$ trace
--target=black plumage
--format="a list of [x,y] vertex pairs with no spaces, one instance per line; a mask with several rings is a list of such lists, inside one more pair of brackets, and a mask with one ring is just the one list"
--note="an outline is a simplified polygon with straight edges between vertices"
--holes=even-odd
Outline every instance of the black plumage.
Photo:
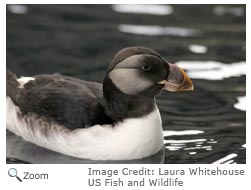
[[91,126],[97,124],[112,123],[111,119],[104,114],[104,107],[101,102],[103,98],[102,88],[102,84],[91,82],[83,81],[75,78],[64,76],[57,74],[52,75],[41,75],[33,76],[36,80],[31,81],[24,85],[24,88],[17,89],[17,90],[14,96],[11,96],[14,101],[21,110],[23,114],[28,114],[29,112],[33,112],[37,114],[42,116],[49,117],[68,128],[71,129],[86,127]]

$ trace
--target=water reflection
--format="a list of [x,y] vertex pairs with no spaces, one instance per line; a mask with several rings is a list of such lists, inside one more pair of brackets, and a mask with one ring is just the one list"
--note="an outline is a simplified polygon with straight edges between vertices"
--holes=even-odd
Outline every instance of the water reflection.
[[226,14],[230,14],[234,16],[239,16],[237,17],[243,16],[244,12],[244,9],[241,7],[231,7],[221,6],[218,6],[214,7],[213,11],[216,15],[221,16]]
[[238,102],[234,104],[234,106],[237,110],[238,109],[242,111],[246,111],[246,96],[240,96],[236,98],[238,99],[237,100]]
[[119,31],[121,32],[134,34],[143,35],[155,36],[156,35],[164,35],[177,36],[184,37],[195,36],[199,34],[200,33],[198,30],[180,27],[170,27],[172,26],[165,27],[150,25],[134,25],[124,24],[120,24],[118,27]]
[[165,130],[164,129],[163,134],[164,137],[169,136],[184,135],[192,135],[204,133],[204,131],[198,130],[189,130],[177,131]]
[[6,151],[7,163],[23,163],[46,164],[140,164],[163,164],[165,156],[165,150],[164,148],[154,155],[141,159],[129,160],[109,161],[100,161],[84,159],[77,158],[58,153],[38,146],[32,143],[26,141],[12,133],[6,130],[7,137],[6,144]]
[[207,53],[208,49],[206,46],[194,44],[190,44],[188,47],[188,48],[191,52],[199,54],[203,54]]
[[29,8],[25,5],[16,5],[12,4],[14,5],[7,5],[7,9],[12,13],[17,14],[23,14],[27,13],[28,9]]
[[221,80],[227,78],[240,76],[246,74],[246,62],[240,62],[228,64],[223,63],[214,61],[178,61],[180,62],[176,62],[176,64],[185,69],[190,77],[193,78],[198,79],[217,80]]
[[115,4],[117,5],[112,5],[112,9],[117,12],[126,13],[143,14],[160,15],[169,15],[173,13],[173,7],[170,5],[152,5],[134,4]]

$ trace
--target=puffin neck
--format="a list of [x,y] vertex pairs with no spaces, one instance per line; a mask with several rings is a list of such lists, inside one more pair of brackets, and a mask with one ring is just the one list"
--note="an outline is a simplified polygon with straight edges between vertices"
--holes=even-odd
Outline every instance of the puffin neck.
[[105,113],[116,122],[122,121],[123,120],[127,118],[137,118],[142,117],[150,113],[154,110],[155,106],[155,101],[154,97],[149,97],[142,95],[128,95],[121,92],[112,82],[110,78],[106,76],[103,83],[103,90],[104,96],[106,103],[105,109]]

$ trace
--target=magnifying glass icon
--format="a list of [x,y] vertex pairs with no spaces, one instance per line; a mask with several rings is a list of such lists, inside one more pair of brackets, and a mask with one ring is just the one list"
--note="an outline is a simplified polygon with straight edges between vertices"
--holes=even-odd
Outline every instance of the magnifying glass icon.
[[10,168],[8,171],[8,175],[11,177],[16,177],[21,183],[22,181],[17,175],[17,170],[14,168]]

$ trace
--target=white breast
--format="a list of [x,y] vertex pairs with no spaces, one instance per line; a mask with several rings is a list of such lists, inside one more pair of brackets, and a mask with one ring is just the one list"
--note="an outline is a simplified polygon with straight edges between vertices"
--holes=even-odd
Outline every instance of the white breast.
[[48,124],[31,116],[25,118],[20,115],[20,111],[18,107],[14,105],[11,99],[7,97],[6,111],[7,129],[26,140],[46,148],[68,155],[81,158],[96,160],[117,160],[138,159],[152,155],[158,152],[163,146],[163,139],[161,119],[157,106],[156,105],[154,111],[141,118],[137,118],[127,119],[120,123],[116,124],[116,126],[106,125],[96,125],[89,128],[69,130],[62,126],[53,124],[48,125]]

